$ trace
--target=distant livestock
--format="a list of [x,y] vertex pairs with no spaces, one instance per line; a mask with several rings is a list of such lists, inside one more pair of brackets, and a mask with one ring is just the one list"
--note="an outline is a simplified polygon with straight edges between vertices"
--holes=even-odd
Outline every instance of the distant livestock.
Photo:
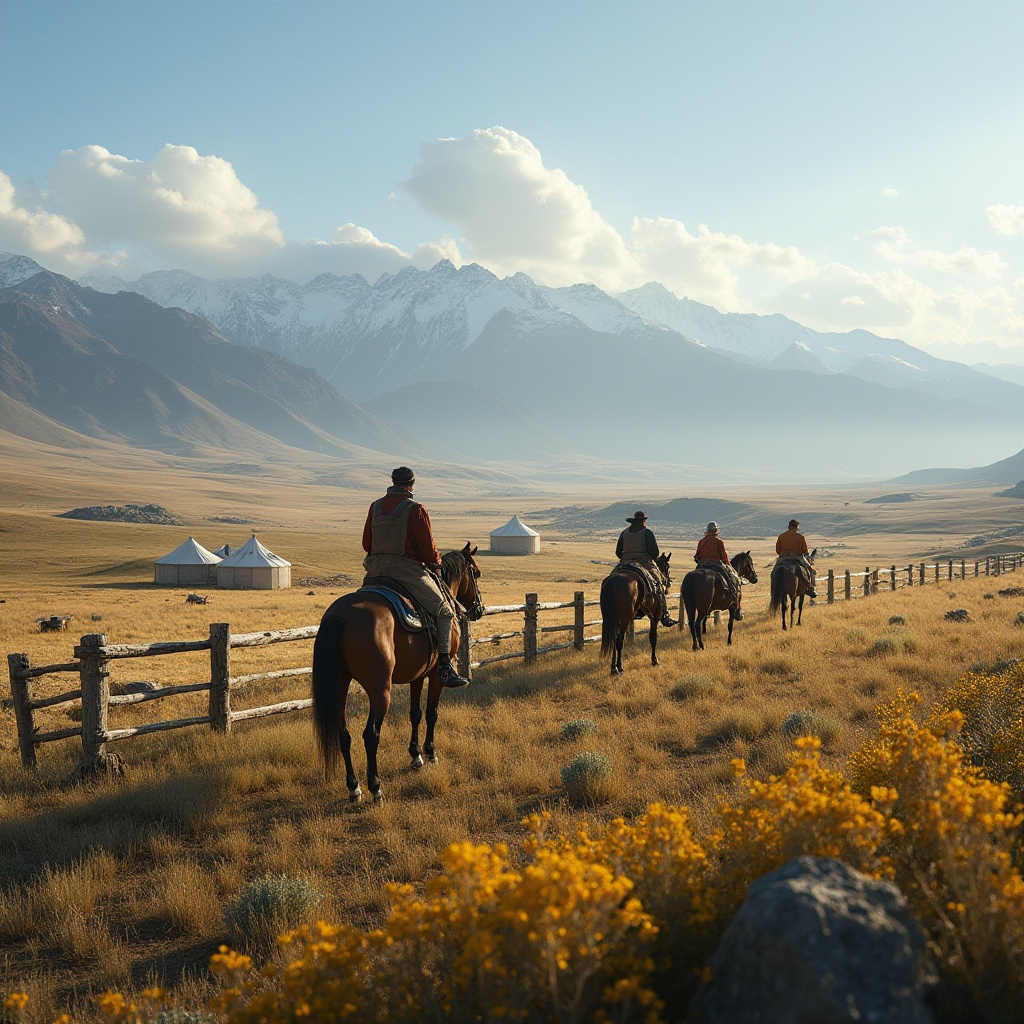
[[195,593],[189,593],[185,599],[185,603],[192,604],[206,605],[208,601],[207,596],[199,595]]
[[72,620],[73,616],[63,616],[55,615],[36,619],[40,628],[40,632],[49,632],[66,631],[68,622]]

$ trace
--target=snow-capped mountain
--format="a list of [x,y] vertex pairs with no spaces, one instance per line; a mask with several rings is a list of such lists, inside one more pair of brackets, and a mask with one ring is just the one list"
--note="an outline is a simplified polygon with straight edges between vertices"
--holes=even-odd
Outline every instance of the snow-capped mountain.
[[0,288],[15,286],[45,269],[28,257],[0,251]]

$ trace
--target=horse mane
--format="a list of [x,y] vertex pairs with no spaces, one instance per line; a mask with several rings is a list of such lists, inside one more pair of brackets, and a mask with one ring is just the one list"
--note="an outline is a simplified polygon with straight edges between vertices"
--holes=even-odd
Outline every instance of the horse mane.
[[450,585],[457,577],[461,576],[465,568],[466,563],[464,557],[460,551],[453,550],[446,553],[441,560],[441,577],[446,585]]

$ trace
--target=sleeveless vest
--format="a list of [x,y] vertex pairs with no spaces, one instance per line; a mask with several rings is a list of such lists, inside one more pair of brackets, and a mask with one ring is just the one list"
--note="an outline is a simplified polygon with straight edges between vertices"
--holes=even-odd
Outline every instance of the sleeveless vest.
[[383,499],[379,499],[375,502],[372,523],[372,539],[370,555],[395,555],[406,556],[406,542],[410,513],[417,503],[407,498],[401,501],[391,513],[383,513]]
[[647,548],[647,539],[646,541],[647,528],[637,531],[624,531],[622,538],[622,558],[626,559],[637,556],[642,556],[645,558],[650,558]]

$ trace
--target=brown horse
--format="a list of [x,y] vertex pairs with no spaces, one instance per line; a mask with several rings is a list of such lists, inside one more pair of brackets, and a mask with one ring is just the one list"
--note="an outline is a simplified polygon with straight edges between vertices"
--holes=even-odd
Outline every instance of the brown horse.
[[[734,620],[731,591],[719,573],[708,567],[699,567],[686,574],[682,583],[682,598],[690,628],[694,651],[703,650],[707,618],[712,611],[730,609],[727,644],[731,645]],[[733,557],[730,562],[739,575],[751,583],[757,583],[757,576],[749,550]],[[683,628],[682,615],[678,627]]]
[[[412,733],[409,749],[414,769],[423,766],[423,753],[435,764],[434,731],[442,688],[438,679],[436,649],[426,632],[410,632],[397,623],[388,599],[374,593],[356,592],[339,597],[324,613],[314,644],[312,675],[314,727],[328,779],[335,773],[340,758],[344,760],[349,798],[355,803],[363,796],[351,761],[351,738],[347,727],[346,702],[351,679],[356,679],[368,695],[370,708],[363,736],[367,760],[367,785],[376,803],[382,797],[377,765],[377,753],[381,727],[389,707],[393,685],[410,684],[410,718]],[[450,594],[465,608],[473,621],[484,613],[477,581],[481,573],[473,558],[478,549],[467,544],[461,551],[447,553],[441,561],[441,577]],[[421,753],[418,736],[422,715],[420,703],[424,680],[428,681],[425,742]],[[459,631],[453,627],[451,654],[458,652]]]
[[[601,583],[600,604],[602,616],[602,631],[601,656],[605,657],[611,654],[611,675],[622,674],[622,653],[623,639],[629,623],[639,616],[646,615],[650,622],[649,640],[651,649],[651,664],[655,667],[659,664],[656,653],[658,628],[661,612],[659,596],[651,592],[649,586],[642,586],[636,573],[617,568]],[[655,561],[664,576],[668,577],[671,554],[661,554]]]
[[782,607],[782,629],[786,631],[786,607],[788,598],[790,620],[789,625],[793,626],[793,610],[797,608],[797,625],[801,625],[802,609],[805,595],[809,589],[807,580],[798,563],[792,560],[785,560],[777,563],[772,569],[770,579],[770,596],[769,614],[773,615]]

